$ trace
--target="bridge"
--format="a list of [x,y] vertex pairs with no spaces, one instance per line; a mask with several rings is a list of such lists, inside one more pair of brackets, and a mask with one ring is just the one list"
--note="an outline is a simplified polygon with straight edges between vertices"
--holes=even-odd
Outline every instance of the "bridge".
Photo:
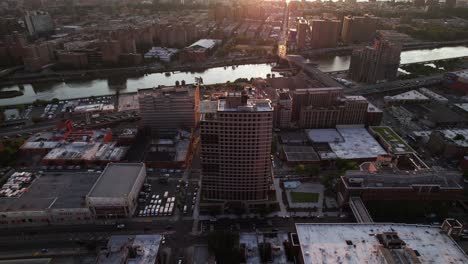
[[308,59],[306,59],[299,55],[287,55],[286,58],[290,64],[291,64],[302,69],[305,74],[311,78],[318,81],[324,85],[330,87],[343,87],[343,85],[339,83],[326,73],[323,72],[317,68],[315,64],[311,63]]
[[354,215],[357,222],[360,223],[373,223],[373,220],[367,209],[364,204],[360,197],[350,197],[349,204],[349,205]]
[[418,78],[407,80],[400,80],[375,84],[363,85],[358,87],[346,89],[345,93],[349,94],[362,95],[369,95],[385,93],[401,92],[417,88],[435,85],[441,84],[443,81],[443,75],[441,74],[431,76]]

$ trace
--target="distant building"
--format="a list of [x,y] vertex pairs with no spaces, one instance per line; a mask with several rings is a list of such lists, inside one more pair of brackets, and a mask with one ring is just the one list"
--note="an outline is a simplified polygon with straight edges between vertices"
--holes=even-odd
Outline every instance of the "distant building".
[[310,27],[311,48],[333,48],[337,46],[338,42],[341,23],[339,20],[321,20],[316,19],[309,21]]
[[269,194],[271,182],[271,166],[270,155],[273,125],[273,109],[270,100],[260,99],[249,99],[246,94],[237,93],[228,93],[226,98],[215,101],[202,101],[200,107],[201,119],[200,123],[201,131],[201,137],[202,189],[201,208],[209,208],[221,210],[225,208],[250,210],[266,206],[276,200]]
[[378,18],[370,15],[363,16],[345,16],[343,19],[343,25],[341,33],[341,38],[343,42],[347,44],[367,42],[372,41],[374,38],[378,22]]
[[342,88],[336,87],[329,87],[325,88],[318,88],[298,89],[294,91],[292,95],[293,99],[292,106],[292,121],[296,123],[299,128],[333,128],[337,125],[354,124],[366,124],[366,117],[368,110],[368,100],[361,96],[345,96]]
[[182,50],[181,54],[180,55],[180,59],[183,61],[202,61],[207,59],[221,42],[221,40],[211,39],[202,39],[198,41],[189,46]]
[[195,123],[196,105],[198,105],[197,98],[198,89],[187,87],[165,87],[161,88],[139,89],[138,96],[141,120],[141,125],[150,129],[152,134],[161,136],[172,135],[176,133],[180,129],[189,131],[195,127]]
[[288,128],[291,126],[292,110],[292,99],[288,89],[277,89],[276,92],[277,97],[275,106],[274,107],[274,126],[278,128]]
[[170,62],[173,58],[178,52],[179,50],[174,48],[154,47],[152,47],[148,52],[144,54],[144,58],[147,59],[157,59],[164,62]]
[[468,70],[461,70],[463,71],[452,72],[446,73],[444,76],[444,82],[449,88],[462,93],[468,94]]
[[446,0],[445,3],[445,7],[450,9],[455,8],[457,4],[457,0]]
[[352,53],[348,77],[357,82],[374,83],[385,80],[394,80],[397,76],[398,70],[400,63],[400,56],[402,48],[402,44],[398,43],[393,43],[387,40],[377,37],[375,40],[373,47],[368,46],[363,49],[355,50]]
[[88,67],[89,63],[87,54],[86,53],[78,52],[58,52],[57,55],[57,60],[59,64],[63,67],[76,69],[80,69]]
[[38,36],[52,33],[54,30],[54,23],[50,14],[46,12],[40,11],[27,11],[25,17],[24,15],[24,19],[26,26],[26,27],[30,36]]
[[413,4],[417,7],[421,7],[425,6],[425,0],[413,0]]
[[304,49],[306,46],[307,41],[308,27],[309,27],[307,21],[303,19],[300,19],[297,24],[297,48],[300,50]]
[[461,160],[467,155],[468,151],[468,129],[464,128],[455,128],[453,129],[437,130],[432,132],[430,136],[429,141],[426,145],[434,154],[440,155],[446,158],[457,159]]

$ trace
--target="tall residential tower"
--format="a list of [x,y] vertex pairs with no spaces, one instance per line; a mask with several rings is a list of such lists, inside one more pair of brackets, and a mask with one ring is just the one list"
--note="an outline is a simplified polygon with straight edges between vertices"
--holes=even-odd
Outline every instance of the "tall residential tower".
[[269,99],[249,99],[247,95],[237,92],[227,93],[226,98],[215,101],[203,101],[200,105],[201,156],[202,170],[202,200],[200,205],[202,209],[215,206],[219,209],[223,210],[227,208],[232,209],[237,208],[250,210],[261,207],[265,208],[269,200],[269,193],[271,182],[271,163],[270,158],[273,123],[273,108]]

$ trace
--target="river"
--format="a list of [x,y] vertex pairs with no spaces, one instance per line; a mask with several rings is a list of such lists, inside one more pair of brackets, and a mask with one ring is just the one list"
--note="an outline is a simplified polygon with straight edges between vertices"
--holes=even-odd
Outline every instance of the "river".
[[[134,92],[141,88],[147,88],[159,85],[174,85],[177,80],[180,81],[184,80],[188,83],[193,83],[196,77],[202,77],[205,84],[223,83],[229,81],[233,81],[238,78],[265,77],[270,73],[274,64],[251,64],[245,65],[210,68],[200,73],[182,72],[174,73],[167,77],[164,73],[156,73],[134,78],[127,79],[126,86],[121,90],[121,93],[130,92]],[[28,84],[21,86],[15,85],[0,88],[3,90],[21,90],[25,95],[6,99],[0,99],[0,105],[6,105],[30,103],[38,99],[49,100],[53,98],[66,99],[81,97],[114,94],[116,91],[109,87],[107,79],[97,79],[93,80]],[[401,62],[405,63],[450,58],[464,56],[468,56],[468,47],[460,46],[456,47],[446,47],[442,48],[407,51],[402,52],[401,57]],[[317,60],[320,69],[325,72],[332,71],[347,70],[349,66],[350,56],[333,56]]]
[[[447,47],[431,49],[414,50],[406,51],[401,52],[401,64],[411,63],[425,61],[444,59],[466,56],[468,56],[468,47],[462,46],[458,46],[454,47]],[[318,63],[318,68],[324,72],[348,70],[350,62],[350,56],[349,55],[345,56],[331,56],[313,60],[314,63]]]

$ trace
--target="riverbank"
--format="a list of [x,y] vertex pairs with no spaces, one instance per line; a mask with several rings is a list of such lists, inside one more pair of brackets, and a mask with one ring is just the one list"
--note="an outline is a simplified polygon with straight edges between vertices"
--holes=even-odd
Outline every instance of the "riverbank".
[[[316,58],[322,56],[346,56],[350,55],[354,49],[362,48],[364,45],[354,45],[348,46],[334,48],[318,49],[304,51],[299,54],[307,58],[312,58],[310,59]],[[421,42],[407,43],[403,44],[403,48],[402,51],[411,51],[423,49],[433,49],[447,47],[464,46],[468,45],[468,39],[466,40],[453,41],[433,42]]]
[[53,82],[62,81],[60,82],[73,81],[82,81],[98,79],[103,79],[115,77],[123,78],[136,78],[151,74],[157,73],[190,72],[201,73],[211,68],[218,67],[227,67],[252,64],[258,64],[273,63],[277,61],[277,57],[248,57],[229,60],[215,61],[208,62],[201,64],[173,66],[174,67],[166,68],[159,66],[150,66],[152,65],[123,68],[112,68],[85,70],[63,71],[57,71],[41,73],[31,73],[17,74],[0,78],[0,87],[22,84],[29,84]]

